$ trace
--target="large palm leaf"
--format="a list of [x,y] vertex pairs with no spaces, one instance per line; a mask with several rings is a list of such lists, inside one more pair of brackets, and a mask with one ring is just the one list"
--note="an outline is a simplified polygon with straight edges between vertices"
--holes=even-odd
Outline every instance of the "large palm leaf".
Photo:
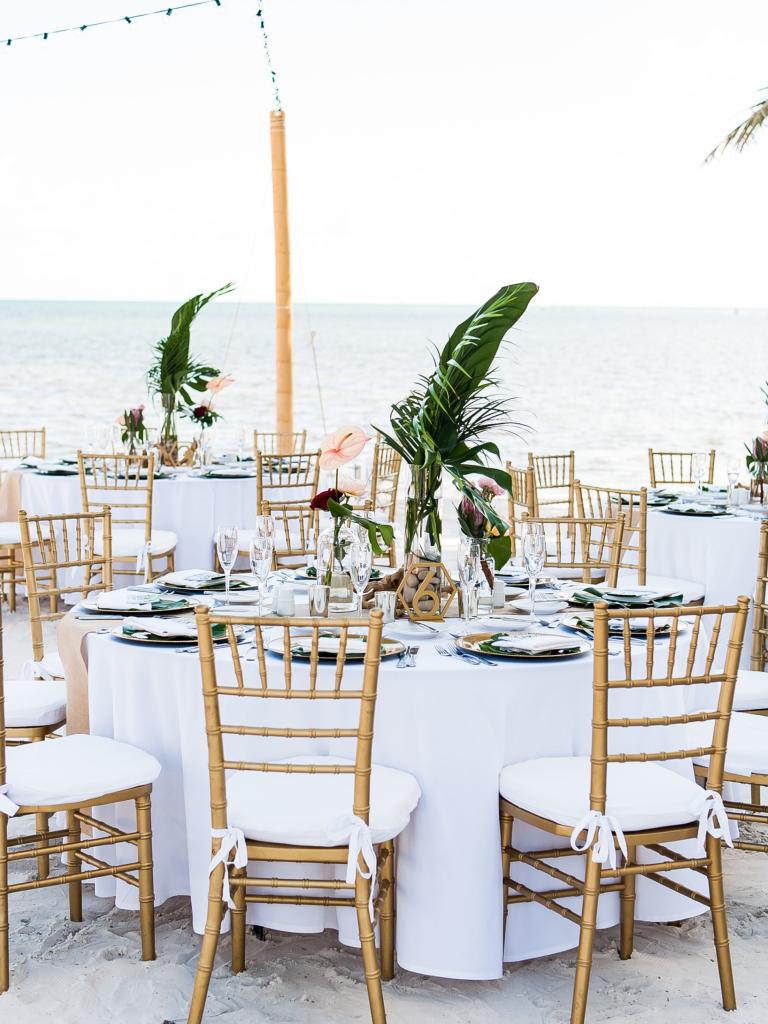
[[727,135],[707,156],[705,162],[713,160],[718,153],[722,153],[732,145],[737,151],[741,152],[753,138],[756,133],[768,119],[768,98],[752,106],[750,115]]

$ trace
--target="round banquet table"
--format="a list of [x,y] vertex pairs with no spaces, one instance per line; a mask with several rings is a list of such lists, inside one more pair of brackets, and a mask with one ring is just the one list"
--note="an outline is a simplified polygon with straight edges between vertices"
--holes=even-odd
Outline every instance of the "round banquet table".
[[[254,478],[208,478],[182,474],[172,477],[155,479],[153,494],[153,530],[173,530],[177,535],[176,568],[210,568],[213,564],[213,547],[216,528],[222,524],[233,525],[246,529],[253,527],[256,514],[256,484]],[[82,512],[80,484],[78,475],[64,476],[44,475],[29,471],[21,471],[20,506],[30,515]],[[276,501],[284,500],[285,491],[278,488],[265,488],[264,497]]]
[[[505,948],[503,943],[498,791],[499,772],[505,764],[541,756],[588,755],[590,746],[592,656],[525,664],[511,661],[493,669],[437,655],[432,638],[417,630],[420,650],[415,668],[398,671],[394,659],[381,663],[373,761],[413,773],[422,788],[422,799],[398,842],[396,956],[402,968],[445,978],[486,980],[502,977],[502,961],[518,961],[574,947],[579,935],[576,926],[534,903],[510,907]],[[125,642],[94,632],[88,638],[90,732],[134,744],[156,755],[163,767],[153,793],[155,889],[158,904],[175,895],[191,895],[194,929],[201,933],[205,922],[210,839],[209,783],[198,655]],[[249,921],[279,930],[307,933],[337,927],[341,942],[358,945],[354,913],[348,909],[250,905]],[[637,879],[637,919],[655,921],[678,920],[704,912],[699,904],[641,878]],[[243,737],[230,737],[235,745],[228,756],[281,758],[301,753],[350,755],[349,741],[244,740],[250,745],[236,754]],[[627,715],[680,714],[687,688],[665,687],[650,691],[614,691],[612,709]],[[237,697],[226,718],[247,724],[268,721],[264,701]],[[269,722],[296,725],[319,713],[316,703],[270,700],[269,706],[289,704],[295,718],[282,708]],[[515,844],[529,850],[568,844],[516,822]],[[106,878],[97,883],[98,895],[115,895],[119,907],[136,908],[135,889]],[[665,743],[641,729],[645,750],[685,746],[674,727],[664,730]],[[600,902],[600,927],[618,923],[618,894],[607,894]],[[517,877],[533,888],[551,889],[551,878],[519,865]],[[333,723],[353,725],[357,702],[341,701]],[[270,685],[282,685],[282,659],[268,654]],[[228,653],[217,653],[220,680],[233,676]],[[344,675],[350,686],[360,686],[361,665],[348,664]],[[691,872],[678,872],[680,882],[699,889],[705,880]],[[565,858],[560,868],[573,873],[582,871],[583,857]],[[245,660],[246,686],[258,679],[257,662]],[[622,730],[625,750],[637,741],[637,730]],[[115,822],[128,827],[130,809],[117,808]],[[331,667],[321,666],[318,686],[330,679]],[[294,662],[294,686],[307,667]],[[640,674],[644,648],[633,648]],[[302,865],[305,875],[328,867]],[[690,764],[672,761],[680,771],[691,773]]]

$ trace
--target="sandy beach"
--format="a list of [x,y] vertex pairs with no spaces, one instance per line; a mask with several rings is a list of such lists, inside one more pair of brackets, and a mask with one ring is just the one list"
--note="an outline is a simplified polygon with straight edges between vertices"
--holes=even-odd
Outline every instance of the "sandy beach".
[[[83,923],[69,922],[65,886],[21,893],[10,902],[11,990],[0,998],[0,1020],[31,1024],[49,1020],[64,1024],[175,1024],[186,1020],[200,939],[192,931],[189,900],[177,897],[157,908],[157,961],[141,963],[137,914],[115,910],[111,900],[95,898],[92,886],[85,886]],[[693,1024],[727,1019],[735,1024],[762,1024],[766,1017],[765,962],[768,951],[768,912],[765,905],[768,864],[763,856],[726,851],[725,864],[731,947],[739,1009],[727,1017],[721,1007],[709,920],[703,916],[676,926],[637,923],[635,953],[629,962],[620,962],[616,950],[617,928],[598,932],[590,993],[590,1021],[644,1024],[664,1020]],[[359,954],[341,945],[333,931],[317,935],[294,935],[267,931],[265,940],[248,935],[246,972],[234,977],[229,970],[229,939],[221,942],[205,1017],[228,1024],[298,1024],[370,1020]],[[558,1024],[568,1020],[575,956],[573,952],[507,967],[503,980],[480,983],[431,978],[399,970],[394,981],[384,986],[387,1011],[392,1024]],[[17,614],[4,614],[5,670],[12,675],[29,656],[29,632],[24,604]],[[31,864],[11,870],[11,883],[33,869]]]

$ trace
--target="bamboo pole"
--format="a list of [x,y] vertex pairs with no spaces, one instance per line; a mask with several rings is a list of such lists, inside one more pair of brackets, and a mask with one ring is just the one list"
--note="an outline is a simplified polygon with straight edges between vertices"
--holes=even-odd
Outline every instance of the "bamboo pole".
[[291,304],[290,247],[288,221],[286,153],[285,146],[285,116],[282,110],[270,112],[275,251],[276,293],[276,429],[279,435],[290,435],[293,431],[292,315]]

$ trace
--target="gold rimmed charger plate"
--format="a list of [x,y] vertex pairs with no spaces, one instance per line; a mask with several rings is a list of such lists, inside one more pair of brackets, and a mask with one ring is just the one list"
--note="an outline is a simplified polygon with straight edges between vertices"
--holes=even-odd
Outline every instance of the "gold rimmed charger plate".
[[108,616],[122,615],[126,617],[157,616],[173,615],[193,610],[197,603],[185,599],[184,607],[165,609],[141,609],[99,608],[94,602],[82,601],[79,606],[90,614]]
[[488,632],[472,634],[468,634],[457,639],[457,645],[464,650],[475,655],[495,658],[499,657],[525,661],[575,657],[593,651],[592,643],[586,639],[563,637],[564,642],[563,646],[571,649],[559,651],[556,650],[538,653],[528,653],[521,651],[487,651],[482,649],[480,645],[495,636],[499,631],[495,633]]
[[[587,627],[581,624],[578,620],[591,623],[590,633],[594,622],[593,613],[589,615],[573,615],[561,620],[561,624],[568,628],[576,630],[587,631]],[[635,638],[642,638],[646,636],[648,619],[630,620],[631,626],[631,636]],[[671,623],[665,623],[660,626],[656,626],[654,634],[658,637],[665,637],[670,635]],[[611,626],[609,612],[609,635],[613,638],[621,638],[623,634],[623,627]]]
[[[198,637],[160,637],[150,634],[135,633],[131,634],[122,633],[122,627],[118,626],[111,631],[112,635],[121,640],[133,643],[153,645],[195,647],[198,643]],[[213,640],[214,645],[227,644],[228,636],[224,635]],[[248,627],[242,626],[234,626],[236,638],[241,636]]]
[[[212,587],[210,581],[206,582],[202,581],[191,585],[182,584],[177,582],[168,582],[165,576],[156,579],[154,583],[165,590],[180,594],[207,594],[214,595],[225,594],[225,585]],[[245,579],[247,586],[230,587],[230,595],[236,594],[257,593],[259,588],[256,583],[251,581],[253,577],[249,577]],[[236,577],[232,576],[232,583],[245,578],[240,576]]]
[[[311,641],[311,634],[301,634],[292,638],[291,643],[291,657],[309,661],[311,657],[311,649],[300,643],[303,638]],[[382,658],[387,658],[399,655],[405,651],[406,647],[401,641],[388,637],[383,636],[381,640]],[[282,657],[285,656],[284,642],[283,637],[275,637],[266,644],[267,650]],[[318,654],[319,660],[337,661],[337,652],[319,650]],[[362,661],[365,656],[365,652],[346,652],[344,661]],[[354,634],[350,633],[348,639],[365,640],[368,638],[363,634]]]

